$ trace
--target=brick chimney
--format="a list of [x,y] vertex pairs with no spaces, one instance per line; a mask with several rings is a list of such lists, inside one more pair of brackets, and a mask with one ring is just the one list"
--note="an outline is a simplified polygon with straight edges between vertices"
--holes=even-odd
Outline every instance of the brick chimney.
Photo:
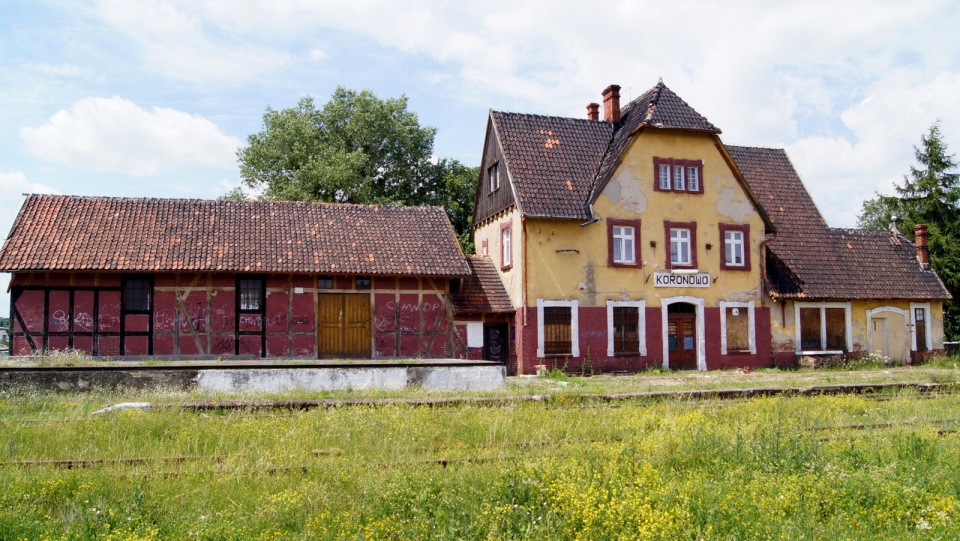
[[599,104],[594,102],[587,104],[587,116],[588,120],[595,121],[599,121]]
[[914,226],[916,253],[916,257],[922,268],[926,270],[930,268],[929,254],[928,249],[928,234],[927,225],[923,224],[917,224]]
[[603,91],[604,119],[615,123],[619,123],[621,118],[620,105],[620,96],[619,92],[621,87],[615,84],[609,86]]

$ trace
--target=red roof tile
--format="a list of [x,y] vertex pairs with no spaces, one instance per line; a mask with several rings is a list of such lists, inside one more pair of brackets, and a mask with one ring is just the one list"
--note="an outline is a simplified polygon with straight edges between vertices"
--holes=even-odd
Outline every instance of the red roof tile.
[[950,295],[934,272],[922,269],[916,259],[915,245],[901,237],[891,243],[889,231],[829,228],[784,151],[780,149],[726,146],[745,180],[777,228],[778,237],[768,244],[768,284],[776,297],[803,299],[949,299]]
[[494,264],[488,257],[474,256],[468,256],[467,260],[472,270],[472,274],[462,280],[459,290],[452,295],[452,303],[457,312],[468,313],[503,313],[515,311],[508,294]]
[[464,276],[471,273],[443,209],[434,207],[373,206],[293,202],[150,199],[32,195],[27,198],[0,253],[0,270],[7,272],[33,270],[200,271],[398,275]]
[[641,127],[695,131],[717,134],[721,131],[661,82],[622,108],[620,124],[604,121],[498,112],[492,114],[504,155],[518,195],[521,208],[525,216],[580,219],[590,219],[589,203],[592,193],[613,171],[634,132]]

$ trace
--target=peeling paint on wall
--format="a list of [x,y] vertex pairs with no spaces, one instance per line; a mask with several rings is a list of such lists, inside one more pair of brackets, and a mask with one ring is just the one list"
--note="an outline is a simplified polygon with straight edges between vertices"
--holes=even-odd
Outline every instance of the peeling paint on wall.
[[726,186],[720,190],[717,200],[717,211],[721,214],[729,217],[738,223],[742,223],[746,221],[749,216],[753,215],[755,211],[752,204],[741,191],[735,191],[732,187]]
[[619,203],[625,210],[635,213],[642,213],[648,208],[648,201],[646,196],[642,190],[644,181],[635,175],[630,167],[623,167],[615,177],[611,179],[604,190],[603,195],[610,200],[611,203],[615,205]]
[[593,261],[588,261],[585,267],[585,274],[584,283],[585,289],[583,295],[583,306],[596,306],[597,289]]

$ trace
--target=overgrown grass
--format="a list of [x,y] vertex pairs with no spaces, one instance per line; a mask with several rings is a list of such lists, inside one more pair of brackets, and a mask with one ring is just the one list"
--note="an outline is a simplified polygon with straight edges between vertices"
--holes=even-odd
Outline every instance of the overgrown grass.
[[401,406],[345,407],[310,411],[193,413],[174,408],[129,409],[91,416],[91,407],[114,400],[115,396],[24,393],[0,397],[0,539],[592,539],[960,539],[960,436],[960,396],[904,393],[867,397],[774,398],[734,401],[633,400],[614,405],[585,402],[524,403],[495,408],[470,406],[435,408]]

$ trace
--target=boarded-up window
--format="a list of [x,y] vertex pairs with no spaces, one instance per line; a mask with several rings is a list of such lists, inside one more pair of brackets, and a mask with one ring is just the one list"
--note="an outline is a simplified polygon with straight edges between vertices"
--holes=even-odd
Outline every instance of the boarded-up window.
[[821,320],[821,310],[818,308],[800,308],[801,344],[802,350],[818,350],[822,349]]
[[843,308],[825,308],[826,322],[826,349],[831,350],[845,350],[846,339],[845,312]]
[[626,307],[620,307],[614,306],[613,311],[614,353],[618,354],[627,353],[639,353],[639,308],[634,306]]
[[727,348],[727,352],[750,352],[749,311],[745,308],[739,307],[727,307],[725,315]]
[[801,349],[810,351],[819,350],[846,351],[846,338],[847,334],[846,321],[846,312],[844,308],[832,307],[801,307],[800,312]]
[[549,355],[563,355],[572,353],[571,314],[571,307],[543,307],[544,354]]

